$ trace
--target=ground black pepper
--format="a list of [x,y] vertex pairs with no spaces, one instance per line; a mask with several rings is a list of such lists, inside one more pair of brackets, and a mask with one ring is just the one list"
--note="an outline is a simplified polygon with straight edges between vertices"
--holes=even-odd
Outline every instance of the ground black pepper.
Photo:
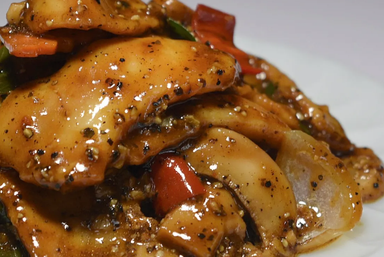
[[179,88],[174,89],[175,94],[178,96],[182,95],[184,93],[182,88],[181,87],[177,87]]
[[206,237],[205,234],[201,233],[197,233],[199,234],[197,235],[200,239],[204,239]]
[[60,154],[57,152],[53,152],[51,155],[52,160],[53,159],[57,159],[55,158]]

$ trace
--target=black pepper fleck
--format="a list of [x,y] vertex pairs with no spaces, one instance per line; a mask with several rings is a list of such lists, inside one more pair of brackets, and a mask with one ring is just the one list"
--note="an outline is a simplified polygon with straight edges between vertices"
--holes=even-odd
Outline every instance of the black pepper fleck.
[[197,235],[200,239],[204,239],[206,237],[205,234],[201,233],[197,233],[199,234]]
[[87,138],[92,138],[95,134],[94,130],[91,128],[85,128],[82,132],[83,136]]
[[151,148],[147,145],[145,146],[144,146],[143,150],[143,154],[146,155],[147,153],[150,149]]
[[159,107],[161,105],[162,101],[162,99],[161,99],[157,100],[157,101],[152,103],[153,106],[155,107]]
[[170,100],[169,96],[170,95],[166,94],[163,96],[163,100],[168,101]]
[[38,155],[41,156],[45,154],[45,151],[41,149],[38,149],[37,152]]
[[205,79],[201,78],[200,79],[199,77],[198,82],[201,83],[203,88],[206,87],[206,83]]
[[111,156],[113,160],[117,160],[120,156],[120,152],[117,150],[112,150],[112,155]]
[[74,177],[71,175],[69,175],[66,181],[68,183],[72,183],[74,181]]
[[95,155],[93,150],[91,149],[86,149],[86,155],[90,161],[94,161],[97,160],[97,156]]
[[174,89],[175,94],[178,96],[182,95],[184,93],[182,88],[181,87],[177,87],[179,88]]
[[71,228],[67,223],[63,222],[62,223],[62,224],[64,228],[67,232],[70,232],[72,229]]

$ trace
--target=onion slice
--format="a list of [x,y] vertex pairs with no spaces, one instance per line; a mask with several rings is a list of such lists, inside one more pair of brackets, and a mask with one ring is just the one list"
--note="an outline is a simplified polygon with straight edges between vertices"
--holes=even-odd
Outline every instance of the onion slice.
[[344,232],[352,229],[359,220],[362,213],[362,203],[359,188],[357,184],[353,179],[341,160],[334,156],[330,151],[326,144],[316,140],[310,136],[301,131],[286,132],[279,152],[276,161],[279,166],[285,173],[292,185],[298,207],[298,217],[296,222],[296,226],[298,230],[298,252],[307,252],[319,247],[337,238]]

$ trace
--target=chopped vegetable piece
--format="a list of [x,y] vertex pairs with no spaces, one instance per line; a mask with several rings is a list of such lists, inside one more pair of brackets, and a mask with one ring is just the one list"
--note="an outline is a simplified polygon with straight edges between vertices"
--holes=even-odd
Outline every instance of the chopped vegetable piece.
[[187,28],[186,28],[180,23],[170,18],[167,19],[168,24],[172,30],[174,32],[183,39],[185,39],[191,41],[196,41],[196,39]]
[[157,193],[157,197],[155,201],[155,210],[159,215],[163,215],[182,202],[192,197],[205,193],[205,189],[199,178],[194,173],[185,161],[180,157],[172,155],[158,155],[155,159],[152,165],[152,178],[154,182]]
[[311,135],[311,124],[306,121],[303,120],[299,122],[300,128],[302,131],[309,135]]
[[234,16],[200,4],[197,8],[193,16],[192,23],[192,28],[197,38],[202,42],[209,44],[211,48],[215,48],[231,54],[237,59],[242,69],[242,74],[257,74],[262,72],[262,69],[253,67],[249,62],[248,54],[236,47],[233,42],[235,23],[235,18]]
[[9,52],[7,48],[4,46],[0,48],[0,64],[1,64],[6,61],[9,56]]
[[13,86],[11,82],[10,77],[6,69],[4,69],[8,60],[9,55],[10,57],[8,49],[4,46],[0,48],[0,95],[7,94],[13,89]]
[[57,40],[44,38],[26,34],[17,33],[13,34],[2,35],[1,39],[9,51],[9,53],[15,56],[20,57],[35,57],[39,55],[51,55],[55,54],[57,50],[58,44]]
[[276,86],[271,82],[269,82],[266,87],[264,91],[266,95],[268,95],[269,97],[273,97],[272,96],[276,90]]

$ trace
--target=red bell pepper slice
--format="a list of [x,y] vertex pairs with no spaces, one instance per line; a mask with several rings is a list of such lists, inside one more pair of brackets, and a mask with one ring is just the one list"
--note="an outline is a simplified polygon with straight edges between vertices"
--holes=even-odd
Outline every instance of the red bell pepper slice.
[[249,55],[236,47],[233,42],[234,36],[234,30],[236,21],[234,16],[217,10],[201,4],[197,8],[192,19],[192,28],[197,38],[202,42],[209,43],[210,47],[218,49],[231,54],[237,59],[241,67],[243,74],[257,74],[264,71],[260,68],[253,67],[249,62]]
[[164,215],[177,205],[190,198],[205,193],[205,189],[202,183],[185,161],[184,159],[175,155],[165,154],[156,156],[151,167],[152,170],[151,175],[153,181],[157,192],[157,196],[154,203],[156,213],[160,215]]

